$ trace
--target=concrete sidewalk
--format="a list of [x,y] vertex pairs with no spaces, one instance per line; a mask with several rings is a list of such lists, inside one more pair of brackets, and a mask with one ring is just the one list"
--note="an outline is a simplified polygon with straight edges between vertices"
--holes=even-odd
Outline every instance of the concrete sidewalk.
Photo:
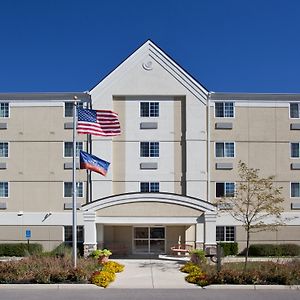
[[188,289],[200,289],[196,285],[190,284],[186,282],[184,278],[186,274],[179,271],[180,266],[182,266],[182,262],[176,261],[171,261],[156,259],[116,259],[114,260],[126,266],[123,272],[117,274],[116,279],[113,283],[110,284],[108,288],[114,288],[112,289],[121,288],[155,288]]

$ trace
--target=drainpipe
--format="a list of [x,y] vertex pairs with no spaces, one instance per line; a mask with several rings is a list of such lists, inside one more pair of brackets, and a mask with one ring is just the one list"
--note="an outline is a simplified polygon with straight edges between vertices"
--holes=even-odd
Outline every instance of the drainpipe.
[[210,202],[211,202],[211,190],[210,179],[211,173],[210,169],[211,163],[210,146],[211,138],[210,128],[211,124],[210,115],[210,108],[211,92],[208,93],[207,104],[207,201]]

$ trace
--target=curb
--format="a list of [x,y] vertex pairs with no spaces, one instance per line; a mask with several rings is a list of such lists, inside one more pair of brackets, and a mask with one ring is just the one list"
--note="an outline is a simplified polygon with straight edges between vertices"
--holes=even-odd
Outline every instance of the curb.
[[225,285],[220,284],[216,284],[214,285],[210,285],[202,288],[205,289],[235,289],[254,290],[300,290],[300,285],[229,285],[223,284]]
[[51,290],[56,289],[58,290],[63,289],[102,289],[104,288],[97,286],[93,284],[0,284],[0,290],[3,289],[53,289]]

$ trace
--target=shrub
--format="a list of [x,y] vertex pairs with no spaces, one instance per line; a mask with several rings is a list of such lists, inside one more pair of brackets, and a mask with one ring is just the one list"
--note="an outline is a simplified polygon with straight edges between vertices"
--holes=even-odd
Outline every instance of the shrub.
[[72,256],[72,247],[64,243],[62,243],[59,245],[51,251],[51,254],[52,256],[61,257],[71,258]]
[[180,270],[183,272],[188,273],[188,274],[185,278],[186,281],[190,283],[196,284],[202,286],[202,287],[207,285],[208,283],[206,273],[202,271],[201,267],[197,264],[190,262],[189,262],[182,266]]
[[200,249],[195,249],[190,251],[189,252],[190,256],[191,254],[191,260],[192,262],[197,264],[201,264],[206,262],[205,251]]
[[98,259],[103,256],[108,257],[113,254],[112,253],[110,250],[106,249],[99,249],[92,251],[93,252],[89,255],[92,257],[96,259]]
[[186,281],[203,286],[210,284],[256,284],[267,285],[272,284],[295,285],[300,284],[300,261],[295,260],[290,262],[281,264],[272,262],[249,263],[249,269],[245,271],[242,264],[236,263],[232,263],[224,264],[222,270],[218,272],[214,266],[204,265],[205,271],[197,265],[194,265],[190,262],[181,268],[182,271],[189,272],[189,276],[186,276]]
[[220,243],[220,245],[223,250],[223,254],[224,256],[233,255],[237,255],[238,253],[238,243],[234,242],[229,242],[231,243]]
[[92,274],[90,281],[94,284],[105,288],[113,281],[114,281],[116,276],[115,273],[107,271],[103,271],[97,271]]
[[17,243],[13,244],[0,244],[0,256],[13,256],[22,257],[30,255],[34,255],[42,253],[43,249],[42,245],[41,244],[33,243],[29,244],[23,243]]
[[270,244],[254,244],[249,246],[249,255],[252,256],[281,256],[281,252],[279,247],[278,245]]
[[300,283],[300,273],[299,269],[300,263],[296,262],[291,263],[281,264],[270,262],[261,263],[257,268],[253,268],[245,271],[241,269],[240,270],[232,268],[229,268],[230,264],[219,272],[213,271],[208,273],[207,280],[210,284],[259,284],[263,285],[276,284],[288,285]]
[[102,269],[103,271],[107,271],[111,272],[116,273],[122,272],[124,269],[124,265],[118,263],[114,261],[109,261],[104,264]]
[[74,271],[72,260],[60,257],[31,257],[17,261],[0,262],[0,283],[67,283],[65,282],[87,283],[91,275],[99,266],[95,260],[89,259],[79,259],[78,262],[77,267]]
[[282,255],[285,256],[299,256],[300,254],[300,246],[295,244],[281,244],[280,246],[282,250]]
[[249,255],[252,256],[296,256],[300,255],[300,246],[295,244],[254,244],[249,246]]
[[180,271],[186,273],[191,273],[200,272],[202,270],[200,266],[192,262],[189,262],[187,263],[180,268]]

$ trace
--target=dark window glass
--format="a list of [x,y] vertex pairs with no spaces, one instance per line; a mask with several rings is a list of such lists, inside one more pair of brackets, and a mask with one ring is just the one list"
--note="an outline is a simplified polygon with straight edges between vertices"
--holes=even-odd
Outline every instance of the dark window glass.
[[293,182],[292,184],[291,182],[291,197],[300,197],[300,194],[299,183],[297,183]]
[[[68,243],[71,243],[73,238],[73,231],[72,226],[64,226],[64,241]],[[77,226],[77,242],[83,242],[84,240],[84,227],[82,226]]]
[[0,117],[4,118],[8,118],[9,116],[9,103],[5,102],[6,103],[2,102],[4,103],[0,103]]
[[299,158],[299,143],[291,143],[291,157],[295,158]]
[[232,102],[216,102],[215,105],[215,117],[233,118],[234,116],[234,103]]
[[293,118],[299,118],[299,104],[297,103],[290,103],[290,117]]
[[224,227],[222,226],[217,226],[216,229],[216,241],[224,241]]
[[157,102],[141,102],[140,105],[140,116],[143,117],[158,117],[159,115],[159,103]]
[[224,197],[224,183],[216,183],[216,196],[217,198]]

